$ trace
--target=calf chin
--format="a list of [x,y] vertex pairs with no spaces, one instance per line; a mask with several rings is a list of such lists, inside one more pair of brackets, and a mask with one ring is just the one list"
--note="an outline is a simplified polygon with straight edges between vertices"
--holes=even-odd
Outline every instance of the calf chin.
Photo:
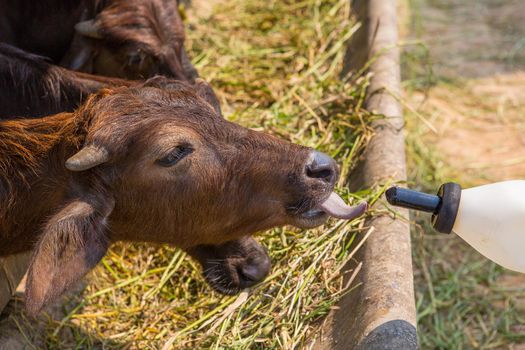
[[230,241],[219,245],[199,245],[188,250],[188,253],[199,261],[203,269],[203,273],[206,280],[213,289],[222,294],[231,295],[239,293],[243,289],[253,286],[264,280],[269,273],[271,268],[271,263],[266,249],[261,245],[252,237],[244,237],[239,239]]

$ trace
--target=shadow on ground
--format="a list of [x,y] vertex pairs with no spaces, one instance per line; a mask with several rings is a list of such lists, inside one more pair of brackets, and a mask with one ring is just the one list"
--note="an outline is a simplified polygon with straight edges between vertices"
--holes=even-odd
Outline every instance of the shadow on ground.
[[130,344],[120,343],[111,339],[104,339],[94,334],[87,333],[83,328],[75,324],[75,320],[69,318],[70,313],[81,306],[81,294],[84,286],[80,285],[64,297],[56,304],[47,308],[35,319],[25,314],[22,293],[17,293],[0,315],[0,350],[9,350],[78,349],[124,349],[129,348]]

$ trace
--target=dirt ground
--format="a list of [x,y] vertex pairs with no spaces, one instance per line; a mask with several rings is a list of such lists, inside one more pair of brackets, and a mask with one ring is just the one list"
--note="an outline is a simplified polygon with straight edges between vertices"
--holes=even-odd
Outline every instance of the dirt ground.
[[[412,105],[424,114],[435,129],[429,136],[429,140],[436,143],[436,148],[451,167],[469,175],[474,183],[525,177],[525,3],[521,0],[473,0],[469,1],[453,0],[443,1],[415,0],[414,20],[411,24],[411,36],[421,40],[429,49],[429,59],[435,79],[438,83],[427,91],[409,95]],[[475,177],[482,177],[481,182]]]
[[[403,68],[407,105],[407,148],[413,186],[421,186],[427,190],[443,181],[456,181],[467,187],[510,179],[525,179],[525,1],[519,0],[410,0],[404,28],[406,45],[403,60]],[[416,225],[414,237],[414,255],[415,277],[422,348],[450,349],[455,348],[468,348],[525,349],[525,276],[500,269],[488,263],[458,238],[446,238],[424,234],[430,229]],[[414,219],[424,221],[426,217],[416,215]],[[417,134],[418,142],[409,139]]]
[[470,79],[459,86],[438,85],[430,90],[427,94],[419,92],[413,94],[410,98],[412,104],[417,105],[436,131],[428,134],[428,140],[433,143],[444,161],[468,182],[474,184],[481,184],[496,181],[525,178],[525,96],[525,71],[510,72],[484,78]]

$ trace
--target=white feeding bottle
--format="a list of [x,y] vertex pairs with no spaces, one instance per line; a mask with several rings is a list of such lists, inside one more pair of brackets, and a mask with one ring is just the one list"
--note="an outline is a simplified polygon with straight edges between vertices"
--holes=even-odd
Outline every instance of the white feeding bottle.
[[393,205],[432,213],[432,225],[438,231],[444,233],[454,232],[483,255],[500,265],[514,271],[525,273],[525,180],[516,180],[496,183],[463,190],[457,183],[446,183],[441,186],[437,195],[432,195],[397,187],[392,187],[386,191],[386,196],[389,203]]

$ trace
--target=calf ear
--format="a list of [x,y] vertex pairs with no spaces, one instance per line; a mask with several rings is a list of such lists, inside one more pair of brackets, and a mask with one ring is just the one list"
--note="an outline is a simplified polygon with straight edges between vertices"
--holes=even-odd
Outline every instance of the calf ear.
[[99,205],[94,204],[87,200],[76,200],[71,202],[51,218],[46,225],[43,233],[38,242],[29,268],[26,291],[26,308],[31,315],[35,315],[47,304],[53,301],[72,285],[79,280],[99,262],[105,254],[109,246],[109,242],[106,232],[105,223],[113,207],[113,200],[109,204]]
[[220,104],[218,99],[214,91],[209,83],[200,78],[195,79],[195,84],[196,90],[198,95],[210,104],[217,113],[222,116]]

